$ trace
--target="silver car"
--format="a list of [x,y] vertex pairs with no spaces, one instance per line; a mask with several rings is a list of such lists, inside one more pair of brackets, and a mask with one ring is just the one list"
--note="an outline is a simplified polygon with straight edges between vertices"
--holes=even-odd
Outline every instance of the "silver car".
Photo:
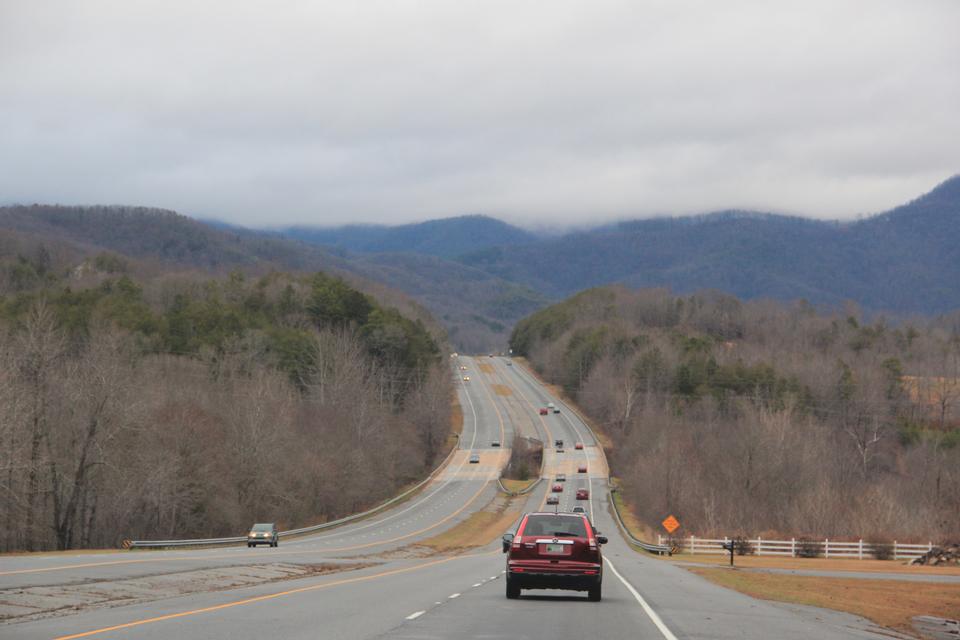
[[272,547],[277,547],[279,538],[277,528],[274,523],[257,523],[252,526],[248,534],[247,539],[248,547],[253,547],[262,544],[268,544]]

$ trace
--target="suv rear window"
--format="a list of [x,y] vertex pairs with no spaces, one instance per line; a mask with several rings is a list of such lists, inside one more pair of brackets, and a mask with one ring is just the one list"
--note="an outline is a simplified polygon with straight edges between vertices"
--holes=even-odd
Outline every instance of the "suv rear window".
[[575,537],[586,537],[586,529],[582,517],[576,516],[541,515],[532,515],[528,517],[522,536],[533,536],[540,535],[556,537],[560,536]]
[[268,532],[273,530],[273,524],[267,523],[258,523],[253,526],[252,530],[260,532]]

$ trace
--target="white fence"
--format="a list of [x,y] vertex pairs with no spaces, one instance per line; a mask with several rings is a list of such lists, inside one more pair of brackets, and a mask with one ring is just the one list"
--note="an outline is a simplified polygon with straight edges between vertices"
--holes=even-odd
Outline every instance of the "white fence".
[[[761,555],[798,557],[811,545],[815,545],[819,555],[828,558],[870,559],[874,557],[874,545],[860,540],[853,542],[840,542],[827,539],[814,541],[793,539],[787,540],[767,540],[759,537],[755,539],[745,539],[754,554]],[[727,538],[719,539],[698,538],[694,536],[670,539],[659,535],[658,540],[659,544],[672,544],[682,546],[682,550],[692,554],[724,554],[729,553],[722,545],[729,542]],[[895,541],[890,544],[890,557],[896,560],[906,560],[918,557],[933,549],[932,543],[920,544],[906,544]]]

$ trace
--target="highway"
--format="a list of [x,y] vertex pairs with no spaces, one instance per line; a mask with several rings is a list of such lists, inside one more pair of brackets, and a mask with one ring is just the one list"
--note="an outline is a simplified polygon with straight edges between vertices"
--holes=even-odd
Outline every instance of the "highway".
[[[609,510],[605,460],[589,429],[572,410],[520,366],[504,358],[459,357],[455,368],[464,421],[459,449],[434,480],[412,498],[370,518],[313,535],[282,541],[278,548],[221,547],[212,549],[16,555],[0,557],[0,612],[3,605],[34,595],[38,601],[61,603],[62,610],[42,615],[22,606],[18,617],[0,625],[0,638],[274,638],[583,638],[786,638],[890,638],[870,631],[868,622],[844,614],[759,601],[716,586],[675,565],[632,550],[621,537]],[[543,480],[528,497],[514,499],[519,511],[543,509],[557,473],[565,473],[559,508],[565,511],[582,504],[598,529],[608,536],[602,602],[588,602],[585,592],[525,591],[520,600],[506,600],[499,542],[440,554],[418,544],[452,529],[497,498],[499,474],[514,434],[538,436],[545,444]],[[223,581],[222,572],[250,573],[260,566],[312,567],[339,564],[356,566],[349,570],[234,588]],[[159,581],[176,582],[203,571],[221,572],[201,590],[186,595],[149,596]],[[81,596],[95,592],[117,595],[104,604],[91,605]],[[556,404],[561,412],[538,415],[548,401]],[[125,590],[140,587],[140,597],[124,600]],[[589,489],[588,500],[575,500],[579,488]],[[565,440],[563,454],[551,446],[556,438]],[[470,451],[481,454],[480,464],[468,463]]]

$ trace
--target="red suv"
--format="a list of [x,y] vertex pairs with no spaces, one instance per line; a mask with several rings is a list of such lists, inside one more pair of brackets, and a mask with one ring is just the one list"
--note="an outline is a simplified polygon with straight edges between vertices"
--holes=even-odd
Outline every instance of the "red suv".
[[558,589],[587,591],[590,601],[600,601],[603,569],[603,564],[600,546],[608,540],[596,532],[585,514],[571,513],[538,513],[525,514],[515,535],[508,533],[503,536],[503,552],[507,553],[506,596],[511,599],[518,598],[522,589]]

